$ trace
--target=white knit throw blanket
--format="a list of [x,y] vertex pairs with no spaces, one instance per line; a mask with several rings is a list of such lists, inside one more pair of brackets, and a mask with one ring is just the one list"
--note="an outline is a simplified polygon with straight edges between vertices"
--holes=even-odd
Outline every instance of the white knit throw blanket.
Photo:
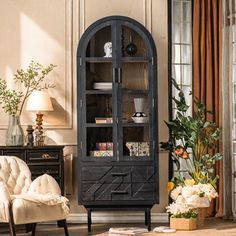
[[68,214],[69,212],[68,202],[69,202],[67,198],[62,196],[57,195],[32,193],[23,193],[21,194],[15,195],[11,195],[11,198],[12,200],[17,199],[21,199],[33,202],[39,204],[43,204],[51,206],[59,204],[61,204],[61,206],[65,213]]

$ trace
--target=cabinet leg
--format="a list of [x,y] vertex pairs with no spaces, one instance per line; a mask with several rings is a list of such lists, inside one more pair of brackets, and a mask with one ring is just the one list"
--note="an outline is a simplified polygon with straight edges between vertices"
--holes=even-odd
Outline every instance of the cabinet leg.
[[145,224],[147,220],[147,224],[146,224],[149,232],[151,229],[151,213],[150,208],[147,208],[145,212],[146,219],[145,220]]
[[145,208],[145,226],[147,226],[147,219],[148,221],[147,216],[147,210]]
[[91,226],[92,222],[91,217],[91,209],[87,209],[87,220],[88,228],[88,232],[91,232]]

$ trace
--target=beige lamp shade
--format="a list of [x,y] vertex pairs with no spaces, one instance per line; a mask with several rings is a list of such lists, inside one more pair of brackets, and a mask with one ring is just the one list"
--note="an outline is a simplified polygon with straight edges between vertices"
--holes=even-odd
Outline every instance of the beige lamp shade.
[[39,111],[37,112],[44,111],[53,111],[53,108],[49,94],[45,91],[40,91],[36,90],[38,91],[33,91],[29,97],[27,101],[26,108],[27,111]]

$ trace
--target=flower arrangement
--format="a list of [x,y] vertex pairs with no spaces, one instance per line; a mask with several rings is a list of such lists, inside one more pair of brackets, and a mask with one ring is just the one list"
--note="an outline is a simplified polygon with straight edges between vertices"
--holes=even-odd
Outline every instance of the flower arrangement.
[[[173,86],[177,89],[179,98],[173,97],[176,109],[176,118],[166,123],[170,131],[170,137],[168,142],[162,142],[161,144],[163,149],[170,151],[172,159],[175,163],[180,177],[175,178],[175,182],[180,184],[184,182],[185,178],[181,178],[180,172],[184,172],[188,174],[187,178],[191,177],[195,182],[195,184],[201,183],[204,184],[210,183],[215,189],[218,176],[214,176],[214,163],[222,158],[220,153],[216,152],[216,144],[220,137],[220,130],[215,123],[206,119],[206,114],[211,112],[206,109],[205,105],[195,98],[194,103],[196,108],[191,117],[186,114],[190,106],[186,104],[186,100],[183,92],[173,78],[172,82]],[[184,160],[186,164],[184,169],[180,169],[180,160]]]
[[44,82],[44,80],[49,73],[54,69],[55,65],[51,64],[44,68],[41,64],[31,61],[27,69],[26,70],[20,69],[15,73],[14,78],[14,83],[21,83],[25,88],[23,92],[18,92],[13,89],[8,89],[6,81],[0,78],[0,104],[2,107],[3,111],[9,115],[16,115],[20,116],[21,114],[26,100],[34,90],[44,90],[50,88],[55,87],[54,84]]
[[192,179],[185,179],[185,180],[182,185],[179,185],[175,186],[174,182],[169,182],[167,186],[170,196],[174,202],[170,204],[170,205],[166,207],[168,213],[170,213],[171,217],[174,218],[197,218],[198,216],[198,210],[196,209],[203,207],[208,207],[210,206],[210,202],[212,199],[217,197],[218,195],[214,187],[210,184],[209,183],[205,184],[200,184],[202,183],[195,184],[195,181]]
[[[176,202],[182,202],[188,204],[188,206],[201,207],[205,207],[209,206],[209,202],[213,199],[219,196],[218,195],[218,194],[214,187],[210,184],[209,183],[205,184],[199,183],[197,185],[193,179],[187,179],[182,183],[184,184],[175,186],[173,182],[169,182],[168,184],[168,190],[171,198]],[[169,187],[170,185],[171,187],[170,189]]]
[[168,213],[170,213],[171,217],[174,218],[188,218],[186,219],[193,218],[197,218],[198,215],[196,210],[191,207],[190,208],[187,204],[180,202],[175,202],[166,207]]

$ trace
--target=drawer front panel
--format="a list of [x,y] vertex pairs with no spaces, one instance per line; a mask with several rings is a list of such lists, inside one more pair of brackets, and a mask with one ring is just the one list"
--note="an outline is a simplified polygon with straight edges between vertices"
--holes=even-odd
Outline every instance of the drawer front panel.
[[13,150],[3,150],[2,156],[3,155],[14,156],[18,157],[23,160],[25,161],[25,151],[23,150],[17,150],[11,149]]
[[32,178],[35,177],[45,174],[51,175],[51,176],[55,177],[60,176],[60,170],[59,166],[53,166],[37,165],[33,165],[35,166],[29,165],[30,171],[31,169]]
[[82,186],[82,200],[86,202],[87,201],[112,201],[124,201],[135,200],[140,201],[155,200],[155,184],[153,183],[135,183],[137,184],[127,183],[122,184],[116,183],[105,184],[99,183],[91,184],[83,183]]
[[39,162],[58,162],[60,157],[60,153],[58,151],[48,150],[33,150],[35,151],[28,150],[27,153],[27,161],[28,163]]
[[155,182],[154,180],[155,174],[153,166],[107,166],[101,167],[95,166],[97,167],[82,167],[82,181],[95,182],[108,183],[115,182],[119,183],[120,182],[124,183],[145,182]]

